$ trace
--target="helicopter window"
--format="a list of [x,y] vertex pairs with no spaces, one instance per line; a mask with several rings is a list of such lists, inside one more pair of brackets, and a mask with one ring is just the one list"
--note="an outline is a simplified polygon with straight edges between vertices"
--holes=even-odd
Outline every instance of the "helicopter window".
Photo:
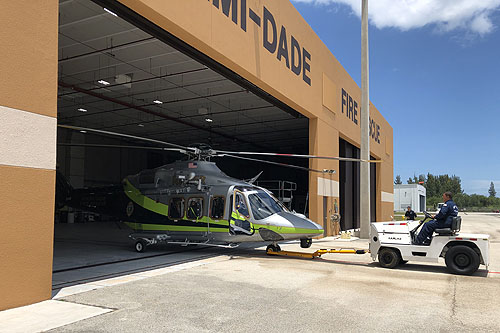
[[203,203],[203,199],[201,198],[191,198],[188,200],[187,217],[189,219],[197,219],[201,217],[202,217]]
[[235,202],[235,208],[240,214],[244,216],[249,217],[249,213],[248,208],[245,201],[243,194],[238,192],[236,193]]
[[223,218],[224,210],[224,197],[213,197],[212,199],[210,213],[210,217],[215,219],[219,219]]
[[280,204],[273,198],[264,191],[260,190],[255,193],[248,196],[251,208],[255,219],[260,220],[270,216],[276,213],[282,212],[284,210]]
[[183,218],[184,214],[184,202],[185,202],[183,198],[172,198],[171,200],[170,198],[169,213],[169,217],[172,218],[176,219]]

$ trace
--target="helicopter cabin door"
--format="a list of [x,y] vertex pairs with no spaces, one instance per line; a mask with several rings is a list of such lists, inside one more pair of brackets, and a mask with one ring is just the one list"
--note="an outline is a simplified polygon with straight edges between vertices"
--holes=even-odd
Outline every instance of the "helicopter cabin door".
[[232,235],[253,235],[255,231],[254,230],[251,222],[250,221],[250,216],[247,202],[245,197],[241,191],[235,189],[232,199],[232,209],[231,214],[229,218],[229,233]]

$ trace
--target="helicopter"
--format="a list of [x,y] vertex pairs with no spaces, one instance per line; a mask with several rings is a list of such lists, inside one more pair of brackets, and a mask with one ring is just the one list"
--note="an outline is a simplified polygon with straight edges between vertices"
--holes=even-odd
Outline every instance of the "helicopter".
[[[161,242],[186,245],[195,244],[233,248],[244,242],[269,242],[266,251],[281,251],[278,242],[299,239],[301,247],[306,248],[311,246],[313,237],[323,236],[323,227],[301,214],[291,211],[268,190],[254,184],[261,173],[249,180],[240,180],[228,176],[211,161],[211,157],[227,157],[266,163],[320,173],[334,173],[335,170],[317,170],[299,166],[246,157],[241,155],[278,156],[356,161],[364,161],[359,159],[323,156],[213,150],[208,145],[200,144],[187,147],[162,141],[119,133],[67,125],[57,125],[70,130],[91,132],[101,135],[116,136],[153,143],[162,147],[133,147],[140,148],[179,152],[187,156],[186,160],[181,160],[152,169],[141,170],[138,174],[126,176],[119,185],[74,189],[59,171],[56,178],[56,202],[59,207],[65,206],[115,217],[133,230],[129,237],[135,241],[135,251],[144,252],[148,246]],[[88,145],[102,147],[132,147],[131,146]]]

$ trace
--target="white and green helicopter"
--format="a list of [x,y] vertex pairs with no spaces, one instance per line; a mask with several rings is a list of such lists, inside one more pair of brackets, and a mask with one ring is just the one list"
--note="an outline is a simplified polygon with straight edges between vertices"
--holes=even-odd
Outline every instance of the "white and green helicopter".
[[267,250],[280,251],[279,241],[300,239],[301,247],[308,248],[312,243],[312,238],[323,235],[323,227],[303,215],[289,210],[266,189],[253,184],[260,174],[248,181],[240,180],[228,176],[219,169],[215,163],[210,161],[211,157],[222,156],[262,162],[322,173],[332,173],[334,170],[315,170],[298,166],[240,156],[243,155],[260,155],[359,161],[359,159],[305,155],[245,152],[234,152],[214,150],[207,146],[185,147],[166,142],[123,134],[73,126],[58,125],[68,129],[122,137],[149,142],[161,146],[155,149],[178,151],[185,154],[190,158],[144,171],[125,177],[120,185],[77,189],[72,189],[63,177],[58,177],[57,195],[60,206],[66,205],[75,208],[112,216],[122,221],[134,231],[130,236],[135,242],[135,251],[144,252],[147,246],[161,242],[183,244],[198,244],[228,247],[234,247],[243,242],[270,242]]

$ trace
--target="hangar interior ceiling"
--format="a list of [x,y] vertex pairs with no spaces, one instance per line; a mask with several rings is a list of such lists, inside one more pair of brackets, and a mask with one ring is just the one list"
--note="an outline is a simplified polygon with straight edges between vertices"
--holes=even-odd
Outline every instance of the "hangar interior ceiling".
[[262,151],[293,152],[308,152],[308,118],[288,113],[202,64],[145,32],[89,0],[60,0],[59,27],[59,62],[58,123],[80,126],[135,135],[187,145],[197,142],[209,143],[213,148]]
[[[142,30],[131,22],[130,12],[111,11],[101,5],[108,0],[59,0],[58,123],[102,130],[149,138],[187,146],[197,143],[205,143],[215,149],[226,150],[292,153],[308,153],[308,119],[225,68],[215,66],[204,58],[185,54],[184,49],[168,38],[168,33],[153,36],[145,32],[149,28],[141,25]],[[58,129],[58,167],[74,187],[106,185],[119,182],[126,176],[148,168],[154,168],[181,158],[178,154],[133,150],[73,146],[79,144],[148,145],[142,142],[98,136],[94,134]],[[215,163],[229,175],[241,179],[249,179],[263,169],[261,180],[284,180],[297,182],[296,198],[301,197],[304,207],[308,184],[307,172],[239,160],[216,158]],[[307,167],[307,160],[277,160]]]

